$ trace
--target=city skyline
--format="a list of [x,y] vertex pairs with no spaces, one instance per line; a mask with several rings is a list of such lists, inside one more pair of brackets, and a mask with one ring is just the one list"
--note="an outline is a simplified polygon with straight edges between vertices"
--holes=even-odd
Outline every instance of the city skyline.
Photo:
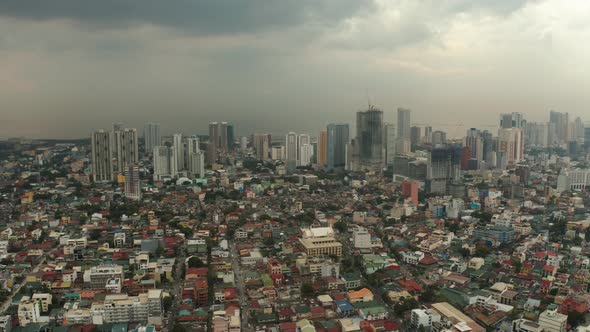
[[521,112],[533,121],[544,121],[550,109],[583,117],[590,99],[582,88],[590,83],[582,68],[586,62],[583,42],[590,36],[590,26],[586,18],[590,12],[590,3],[582,1],[441,1],[436,3],[369,1],[288,1],[271,3],[264,12],[258,10],[259,1],[185,2],[172,6],[152,2],[133,11],[116,2],[108,1],[85,6],[66,0],[40,5],[35,0],[0,3],[0,28],[10,32],[2,41],[0,95],[3,101],[0,135],[4,138],[19,136],[38,138],[81,138],[93,130],[106,127],[116,120],[140,129],[143,122],[160,122],[163,134],[205,132],[207,123],[221,118],[241,125],[238,136],[252,132],[285,133],[289,131],[314,132],[332,121],[353,123],[354,114],[370,101],[384,111],[384,121],[393,122],[398,106],[413,109],[415,123],[463,122],[466,128],[496,123],[496,113]]

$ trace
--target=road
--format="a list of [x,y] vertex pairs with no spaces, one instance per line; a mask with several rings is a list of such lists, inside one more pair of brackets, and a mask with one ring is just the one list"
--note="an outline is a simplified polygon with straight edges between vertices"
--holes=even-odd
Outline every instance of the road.
[[[19,293],[20,289],[27,283],[25,283],[26,277],[25,280],[14,287],[12,292],[10,296],[4,302],[0,307],[0,312],[4,313],[10,306],[15,295]],[[45,259],[44,259],[39,263],[29,272],[27,273],[34,273],[38,272],[39,268],[43,263],[44,265]]]
[[182,271],[184,267],[185,261],[185,251],[186,247],[184,241],[182,245],[179,249],[179,253],[176,258],[174,276],[174,280],[170,295],[172,296],[173,300],[172,304],[170,308],[167,313],[168,317],[168,331],[172,331],[175,324],[180,305],[182,300],[182,296],[183,278]]
[[232,261],[232,266],[234,273],[234,277],[238,291],[238,295],[240,300],[241,328],[241,331],[248,332],[255,331],[249,324],[250,313],[248,309],[247,295],[246,292],[242,273],[240,263],[240,257],[238,253],[234,242],[232,241],[230,246],[231,252],[230,250]]

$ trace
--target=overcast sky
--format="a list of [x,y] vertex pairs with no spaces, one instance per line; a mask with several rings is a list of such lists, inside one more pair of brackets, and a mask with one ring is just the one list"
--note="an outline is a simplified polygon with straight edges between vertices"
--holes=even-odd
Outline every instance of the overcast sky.
[[92,129],[109,128],[112,122],[122,122],[131,127],[141,128],[144,122],[161,122],[163,132],[206,133],[208,121],[233,121],[238,134],[257,132],[281,133],[290,130],[314,132],[329,122],[354,122],[355,112],[367,106],[367,98],[385,112],[385,119],[394,122],[396,108],[401,106],[413,109],[413,123],[431,123],[435,128],[445,126],[453,137],[464,130],[457,125],[496,125],[501,112],[523,111],[529,120],[547,121],[550,108],[590,119],[590,1],[584,0],[291,0],[109,0],[91,1],[69,0],[1,0],[0,13],[0,138],[15,136],[58,138],[88,137]]

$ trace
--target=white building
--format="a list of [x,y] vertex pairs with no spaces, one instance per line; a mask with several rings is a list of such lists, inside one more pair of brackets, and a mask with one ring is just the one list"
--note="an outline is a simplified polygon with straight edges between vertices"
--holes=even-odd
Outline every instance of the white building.
[[425,255],[423,252],[419,251],[414,251],[416,252],[405,252],[402,254],[402,258],[405,263],[414,265],[418,265],[419,261],[423,259]]
[[183,141],[182,134],[178,133],[173,135],[172,150],[174,151],[174,155],[176,160],[177,169],[180,170],[184,169],[185,162],[184,161],[184,145]]
[[539,324],[535,322],[525,319],[517,319],[512,322],[512,332],[542,332],[544,331],[543,327]]
[[431,309],[413,309],[411,312],[411,324],[412,328],[419,329],[421,326],[427,330],[431,328],[434,322],[440,322],[441,316],[435,311]]
[[24,296],[21,300],[19,304],[17,313],[20,326],[25,326],[31,323],[36,323],[40,321],[41,313],[41,304],[39,300],[32,299],[28,296]]
[[371,235],[367,229],[363,227],[358,227],[353,230],[353,239],[354,247],[358,249],[368,249],[372,248]]
[[153,177],[154,181],[161,181],[165,179],[170,179],[176,177],[178,174],[178,170],[176,154],[174,149],[164,146],[156,146],[153,151]]
[[105,298],[104,302],[94,302],[91,308],[93,319],[93,323],[98,325],[105,324],[131,322],[140,322],[147,321],[152,324],[161,323],[162,317],[162,292],[158,288],[135,296],[130,296],[126,294],[107,294]]
[[312,160],[314,153],[313,147],[311,144],[307,143],[306,144],[302,144],[300,147],[300,156],[298,166],[307,166],[311,165]]
[[53,297],[52,294],[46,293],[35,293],[37,294],[33,294],[32,299],[36,301],[39,301],[41,311],[45,313],[49,311],[49,306],[51,305]]
[[547,309],[540,314],[538,322],[541,327],[542,327],[544,332],[565,332],[567,323],[567,315],[562,314],[557,311],[557,305],[550,305]]

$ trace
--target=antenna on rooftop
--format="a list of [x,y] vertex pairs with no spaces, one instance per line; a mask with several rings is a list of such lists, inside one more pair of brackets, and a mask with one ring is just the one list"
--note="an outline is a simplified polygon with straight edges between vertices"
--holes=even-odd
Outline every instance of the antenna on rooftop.
[[372,106],[368,90],[368,88],[366,88],[366,95],[368,104],[368,108],[369,110],[372,109],[373,106]]

